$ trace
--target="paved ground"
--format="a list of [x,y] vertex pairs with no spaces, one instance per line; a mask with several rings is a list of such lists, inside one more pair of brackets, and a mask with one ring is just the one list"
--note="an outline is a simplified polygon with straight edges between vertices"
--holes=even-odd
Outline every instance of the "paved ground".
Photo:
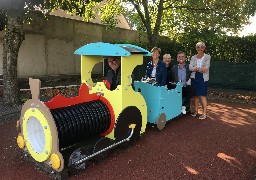
[[[169,122],[166,128],[159,132],[153,128],[147,129],[143,139],[133,146],[127,149],[116,148],[105,160],[90,165],[87,169],[77,176],[70,177],[70,179],[120,179],[124,180],[129,179],[185,179],[230,179],[234,180],[255,179],[256,171],[256,108],[255,104],[226,102],[218,100],[211,100],[208,107],[209,111],[207,120],[199,120],[188,115],[186,115]],[[21,150],[17,148],[16,139],[18,131],[15,129],[16,122],[8,119],[8,123],[0,124],[0,175],[1,179],[41,179],[39,180],[49,179],[49,176],[44,172],[38,171],[31,162],[29,162],[22,157]]]
[[8,106],[4,104],[3,103],[2,97],[0,97],[0,124],[2,124],[10,120],[11,119],[18,119],[19,117],[20,112],[19,114],[20,110],[21,112],[21,105],[13,106]]

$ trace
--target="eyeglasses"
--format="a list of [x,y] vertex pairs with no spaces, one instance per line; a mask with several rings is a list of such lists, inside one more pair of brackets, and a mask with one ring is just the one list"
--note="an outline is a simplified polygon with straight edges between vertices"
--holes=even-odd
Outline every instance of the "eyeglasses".
[[109,60],[108,63],[113,63],[119,61],[116,59],[112,60]]

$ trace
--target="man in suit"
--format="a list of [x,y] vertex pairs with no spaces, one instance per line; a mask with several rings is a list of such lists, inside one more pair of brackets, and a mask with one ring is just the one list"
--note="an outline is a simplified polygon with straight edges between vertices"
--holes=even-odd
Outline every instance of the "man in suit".
[[180,51],[181,52],[178,52],[177,58],[178,64],[173,66],[172,69],[172,83],[175,84],[179,82],[181,82],[183,86],[182,89],[182,97],[185,98],[183,103],[182,106],[181,112],[185,115],[187,111],[189,111],[190,104],[190,100],[195,94],[195,89],[191,86],[190,79],[191,72],[189,69],[189,64],[187,64],[185,63],[186,59],[186,55],[184,52]]

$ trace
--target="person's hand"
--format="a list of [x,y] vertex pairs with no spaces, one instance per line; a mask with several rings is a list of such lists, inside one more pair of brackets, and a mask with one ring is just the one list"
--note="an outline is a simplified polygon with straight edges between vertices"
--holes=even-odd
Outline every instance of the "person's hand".
[[186,85],[191,85],[191,80],[190,77],[186,83]]
[[207,68],[203,68],[205,67],[201,68],[201,72],[205,73],[206,71],[207,73]]
[[207,68],[203,68],[205,67],[201,68],[195,68],[195,72],[196,71],[204,73],[207,71]]
[[146,80],[147,82],[151,80],[151,78],[149,76]]
[[19,130],[20,124],[20,120],[17,120],[16,125],[16,129]]
[[89,90],[92,90],[92,86],[88,85],[87,85]]

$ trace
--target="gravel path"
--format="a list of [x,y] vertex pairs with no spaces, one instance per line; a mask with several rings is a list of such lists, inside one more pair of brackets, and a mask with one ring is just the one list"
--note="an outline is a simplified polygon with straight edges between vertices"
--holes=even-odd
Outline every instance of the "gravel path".
[[[77,176],[70,177],[71,180],[80,179],[120,179],[124,180],[133,179],[185,179],[230,179],[234,180],[251,179],[255,179],[256,171],[256,109],[255,104],[245,104],[225,102],[217,100],[210,100],[208,118],[205,120],[199,120],[188,115],[182,116],[168,123],[166,128],[159,132],[153,128],[147,129],[143,139],[133,146],[127,149],[118,148],[113,150],[106,160],[92,164],[91,163],[87,169]],[[0,125],[0,178],[5,180],[12,179],[38,179],[45,180],[50,178],[45,172],[38,171],[31,162],[29,162],[22,157],[21,150],[17,148],[16,142],[16,138],[18,131],[15,129],[16,121],[11,121]]]

